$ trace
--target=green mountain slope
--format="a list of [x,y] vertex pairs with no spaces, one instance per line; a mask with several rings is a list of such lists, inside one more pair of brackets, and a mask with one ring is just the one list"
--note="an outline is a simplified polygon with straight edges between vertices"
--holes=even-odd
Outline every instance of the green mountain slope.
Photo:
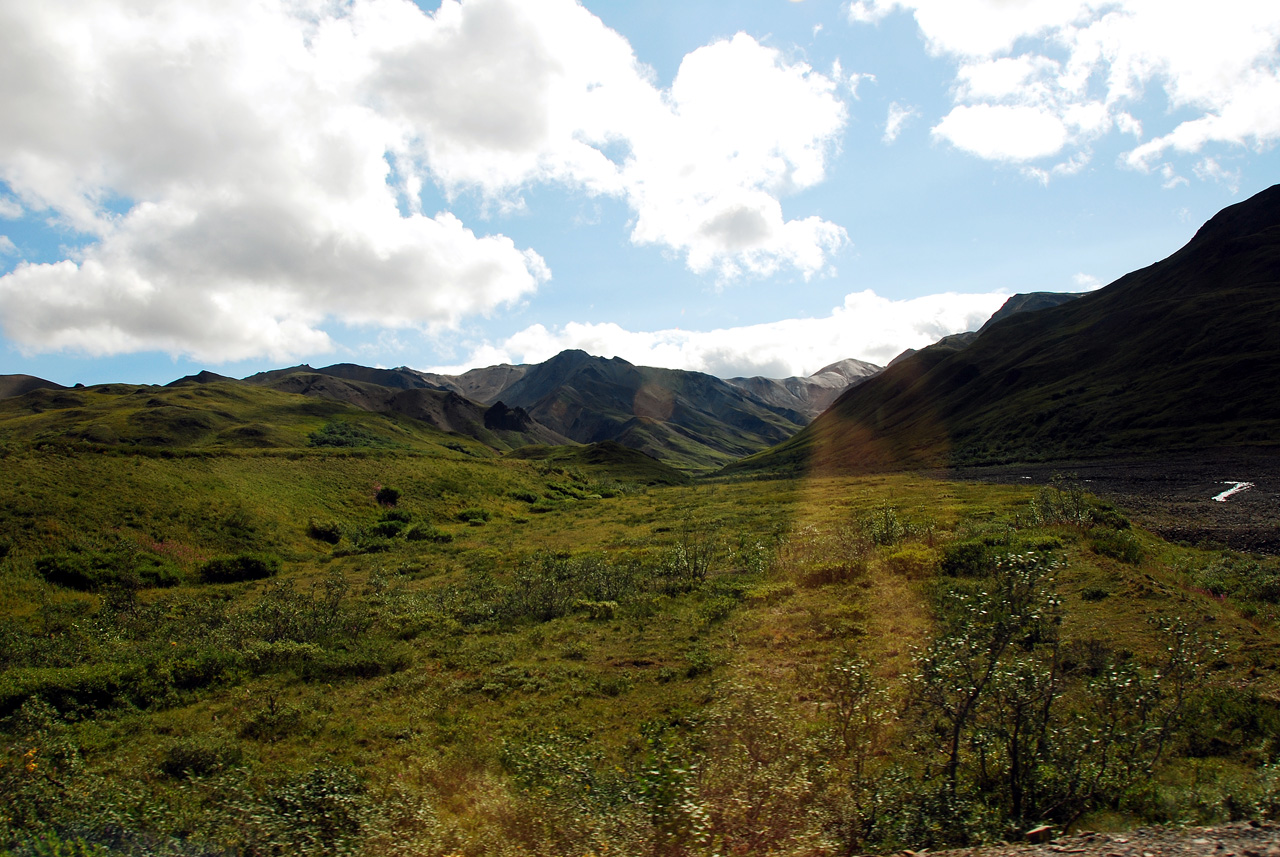
[[804,431],[781,445],[729,468],[737,472],[869,471],[902,467],[1009,462],[1280,443],[1280,271],[1280,186],[1275,186],[1211,218],[1185,247],[1161,262],[1132,273],[1087,296],[1038,312],[1022,312],[993,323],[968,346],[940,343],[894,363],[881,374],[849,391]]
[[163,387],[111,384],[73,390],[36,390],[0,401],[0,443],[19,446],[36,445],[207,450],[254,448],[358,447],[438,450],[442,447],[468,449],[474,454],[489,454],[476,444],[399,414],[375,414],[348,404],[252,386],[233,381]]

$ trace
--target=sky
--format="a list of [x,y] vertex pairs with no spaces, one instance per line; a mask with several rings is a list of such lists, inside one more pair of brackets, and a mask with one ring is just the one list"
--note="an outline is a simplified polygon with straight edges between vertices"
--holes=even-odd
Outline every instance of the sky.
[[565,348],[727,377],[808,375],[844,357],[877,363],[981,323],[1014,292],[1091,290],[1176,252],[1213,213],[1280,181],[1280,3],[1242,0],[659,0],[0,0],[0,374],[28,373],[61,383],[163,383],[203,369],[237,377],[284,365],[346,363],[443,371],[544,360]]

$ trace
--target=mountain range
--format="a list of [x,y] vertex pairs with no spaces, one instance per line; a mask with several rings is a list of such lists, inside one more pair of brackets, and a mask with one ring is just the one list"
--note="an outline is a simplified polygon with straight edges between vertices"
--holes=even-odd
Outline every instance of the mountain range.
[[[317,369],[305,364],[234,379],[205,371],[160,387],[99,384],[96,397],[27,375],[0,376],[0,439],[117,444],[291,446],[324,427],[354,420],[380,444],[427,430],[476,441],[493,452],[612,443],[692,473],[787,475],[1044,461],[1224,448],[1276,448],[1280,440],[1280,185],[1216,214],[1174,255],[1084,296],[1037,292],[1014,296],[977,331],[955,334],[919,351],[906,351],[883,369],[860,361],[842,360],[804,378],[720,378],[697,372],[647,367],[570,350],[539,364],[490,366],[455,375],[339,364]],[[299,400],[323,400],[324,407],[292,404]],[[247,395],[252,389],[270,391],[276,398]]]
[[[232,426],[236,388],[253,388],[332,403],[322,415],[331,422],[340,418],[342,408],[422,424],[436,430],[473,439],[496,451],[611,442],[691,472],[708,472],[793,436],[845,388],[869,378],[880,368],[857,360],[840,361],[807,378],[739,378],[726,381],[704,373],[636,366],[624,360],[595,357],[580,351],[566,351],[540,364],[478,368],[453,377],[406,368],[382,369],[346,363],[319,368],[303,365],[267,371],[238,380],[207,371],[180,378],[162,388],[101,385],[88,389],[124,398],[85,398],[81,392],[29,376],[0,376],[0,422],[6,413],[20,419],[0,435],[51,442],[213,446],[241,443],[261,447],[297,443],[297,432],[281,434],[255,413],[252,430]],[[390,443],[397,430],[389,425],[377,443]],[[149,391],[143,409],[134,394]],[[214,408],[212,415],[199,412],[204,404]]]
[[921,467],[1141,455],[1226,448],[1276,448],[1280,436],[1280,186],[1275,186],[1214,216],[1175,254],[1075,300],[995,318],[976,335],[950,338],[893,362],[884,372],[842,394],[826,412],[785,443],[732,465],[732,473],[856,472]]

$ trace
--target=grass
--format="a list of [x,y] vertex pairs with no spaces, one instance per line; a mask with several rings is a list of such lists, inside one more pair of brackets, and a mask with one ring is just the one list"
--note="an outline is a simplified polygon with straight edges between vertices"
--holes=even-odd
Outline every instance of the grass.
[[[1062,636],[1080,660],[1154,667],[1169,644],[1161,628],[1182,617],[1215,641],[1203,686],[1149,787],[1110,791],[1075,822],[1197,821],[1269,811],[1279,739],[1280,639],[1274,616],[1275,561],[1173,546],[1110,514],[1105,527],[1074,511],[1104,511],[1085,495],[900,475],[647,485],[612,459],[479,459],[439,446],[348,451],[312,447],[139,455],[101,447],[10,445],[0,478],[0,701],[5,749],[0,847],[32,849],[36,834],[88,841],[113,853],[366,853],[370,854],[817,853],[942,844],[964,838],[910,827],[892,804],[944,821],[980,812],[969,836],[1013,837],[1022,821],[967,779],[966,804],[929,804],[937,779],[912,741],[933,728],[915,685],[923,652],[949,632],[946,592],[980,592],[1000,555],[1029,554],[1055,560]],[[41,556],[147,556],[176,571],[176,586],[63,587],[39,574]],[[279,560],[279,571],[263,579],[203,583],[201,570],[213,559],[251,555]],[[300,438],[329,423],[330,416],[299,421]],[[400,493],[393,509],[376,499],[388,486]]]

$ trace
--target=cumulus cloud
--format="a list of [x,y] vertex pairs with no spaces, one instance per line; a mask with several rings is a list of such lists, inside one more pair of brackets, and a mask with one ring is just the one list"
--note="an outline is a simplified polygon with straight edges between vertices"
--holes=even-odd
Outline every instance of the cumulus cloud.
[[6,235],[0,235],[0,256],[16,255],[19,253],[18,249],[11,239]]
[[828,157],[847,118],[835,81],[741,34],[690,53],[667,91],[657,86],[626,41],[573,0],[446,0],[431,14],[404,0],[194,0],[180,4],[140,4],[118,0],[55,0],[0,7],[0,177],[15,199],[0,196],[0,217],[42,214],[83,235],[83,245],[56,264],[22,264],[0,279],[0,323],[18,346],[34,351],[65,347],[100,354],[159,349],[216,362],[259,355],[286,358],[330,348],[325,326],[334,319],[383,328],[444,328],[526,298],[551,274],[541,255],[500,235],[479,235],[450,212],[421,211],[420,191],[432,181],[450,198],[469,192],[501,208],[520,208],[523,190],[541,182],[623,199],[634,211],[632,241],[662,246],[723,280],[793,268],[807,277],[824,270],[847,237],[840,227],[816,217],[785,219],[780,199],[823,180]]
[[889,106],[882,140],[886,145],[895,142],[902,129],[909,120],[919,116],[919,111],[912,107],[902,105],[897,102],[893,102]]
[[[1155,90],[1166,96],[1171,127],[1132,149],[1122,159],[1129,167],[1158,174],[1169,183],[1168,153],[1197,153],[1213,143],[1262,148],[1280,140],[1280,7],[1267,3],[1238,0],[1210,7],[1185,0],[862,0],[849,6],[849,19],[856,23],[873,23],[896,11],[912,13],[932,55],[949,57],[958,65],[953,90],[955,106],[933,129],[935,136],[979,157],[1014,163],[1057,157],[1076,163],[1088,157],[1091,142],[1114,130],[1141,138],[1144,129],[1131,110]],[[1026,170],[1041,180],[1054,173],[1053,168]]]
[[602,357],[621,357],[635,364],[701,371],[721,377],[748,376],[786,377],[808,375],[831,363],[851,357],[883,365],[907,348],[922,348],[947,335],[980,327],[1009,296],[1002,293],[974,294],[947,293],[904,300],[890,300],[869,290],[850,294],[825,317],[789,319],[769,323],[704,331],[673,329],[654,331],[630,331],[614,323],[594,324],[572,323],[552,329],[537,323],[498,343],[487,343],[474,349],[464,364],[434,370],[454,373],[478,366],[542,362],[565,349],[580,349]]

